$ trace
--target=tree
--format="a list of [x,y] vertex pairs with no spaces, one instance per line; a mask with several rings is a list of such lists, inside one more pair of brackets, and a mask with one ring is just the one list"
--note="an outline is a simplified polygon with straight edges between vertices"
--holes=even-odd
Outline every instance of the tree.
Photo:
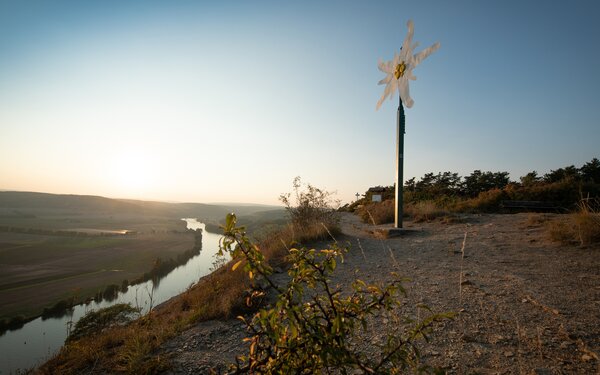
[[520,177],[520,181],[523,186],[531,186],[539,182],[541,179],[538,175],[537,171],[533,171],[528,173],[524,176]]
[[580,174],[582,179],[587,182],[600,183],[600,159],[594,158],[590,161],[583,165],[580,169]]
[[544,182],[549,183],[553,183],[568,180],[572,181],[576,181],[580,179],[580,175],[579,170],[573,165],[555,170],[551,170],[549,173],[545,174],[543,178]]
[[463,193],[468,196],[473,197],[477,196],[479,193],[490,190],[495,188],[500,189],[504,188],[510,181],[508,172],[481,172],[481,170],[476,170],[470,175],[464,178],[463,189]]

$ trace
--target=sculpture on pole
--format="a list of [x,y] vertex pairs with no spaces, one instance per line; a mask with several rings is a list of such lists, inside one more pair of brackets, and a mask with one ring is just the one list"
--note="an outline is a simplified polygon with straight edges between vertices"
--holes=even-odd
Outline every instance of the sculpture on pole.
[[412,71],[417,65],[440,47],[440,43],[438,42],[418,53],[413,55],[413,51],[417,48],[418,43],[412,43],[414,28],[413,22],[410,19],[407,24],[408,28],[408,33],[400,49],[400,53],[395,53],[393,60],[384,62],[380,60],[378,64],[379,69],[387,75],[377,83],[381,85],[386,85],[382,96],[377,103],[377,111],[388,96],[392,98],[395,91],[399,91],[399,103],[397,115],[397,148],[396,159],[397,163],[395,185],[395,228],[402,228],[403,202],[403,174],[405,119],[403,104],[408,108],[412,107],[414,103],[409,93],[409,84],[408,80],[417,80]]

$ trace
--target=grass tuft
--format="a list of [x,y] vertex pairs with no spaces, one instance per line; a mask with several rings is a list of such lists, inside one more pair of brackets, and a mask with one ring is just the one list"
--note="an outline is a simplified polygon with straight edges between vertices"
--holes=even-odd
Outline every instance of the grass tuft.
[[600,213],[597,208],[599,203],[596,200],[582,199],[578,206],[578,211],[572,214],[565,215],[547,223],[546,227],[548,235],[552,241],[559,242],[565,244],[578,244],[581,246],[586,246],[600,242]]

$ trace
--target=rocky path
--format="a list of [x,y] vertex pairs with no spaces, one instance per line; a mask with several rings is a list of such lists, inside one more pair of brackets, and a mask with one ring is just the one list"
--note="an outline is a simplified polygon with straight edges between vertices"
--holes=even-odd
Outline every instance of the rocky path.
[[[583,248],[559,245],[548,241],[542,225],[532,224],[528,214],[504,215],[465,215],[460,223],[444,224],[440,222],[414,224],[409,222],[405,226],[411,231],[400,237],[380,240],[373,232],[377,228],[360,222],[356,216],[345,213],[342,218],[343,236],[336,239],[341,243],[350,243],[351,250],[336,274],[336,282],[347,286],[357,276],[368,282],[384,282],[390,279],[389,272],[397,272],[411,279],[406,285],[408,292],[406,307],[408,314],[420,314],[414,306],[423,302],[436,312],[457,312],[456,318],[436,327],[431,341],[423,346],[422,358],[425,363],[446,369],[448,373],[469,374],[600,374],[600,246]],[[242,324],[234,320],[200,323],[164,345],[162,351],[172,357],[173,367],[168,374],[209,373],[210,368],[223,368],[245,350],[242,340],[245,334]],[[373,341],[386,333],[375,331]]]

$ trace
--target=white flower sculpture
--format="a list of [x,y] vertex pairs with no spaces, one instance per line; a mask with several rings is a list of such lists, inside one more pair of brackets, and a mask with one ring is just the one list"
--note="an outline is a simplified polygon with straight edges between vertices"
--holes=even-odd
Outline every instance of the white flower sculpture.
[[377,104],[376,109],[379,109],[384,100],[388,97],[392,98],[394,92],[398,89],[401,100],[409,109],[414,103],[409,94],[409,79],[416,80],[416,77],[412,74],[412,70],[423,60],[440,47],[440,43],[438,42],[413,56],[413,52],[419,43],[412,44],[413,30],[414,28],[413,23],[410,19],[407,24],[408,28],[408,33],[404,41],[399,54],[395,54],[393,60],[384,62],[380,60],[377,67],[383,72],[388,75],[377,84],[386,84],[383,94]]

